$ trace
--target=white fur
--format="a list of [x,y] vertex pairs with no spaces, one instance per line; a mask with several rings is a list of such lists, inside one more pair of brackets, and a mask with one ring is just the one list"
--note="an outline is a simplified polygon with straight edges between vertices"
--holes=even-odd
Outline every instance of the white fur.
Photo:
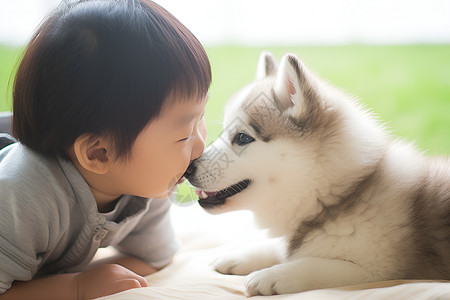
[[289,56],[284,56],[281,61],[279,70],[274,87],[274,91],[279,100],[281,105],[284,109],[288,110],[290,115],[294,116],[298,116],[302,114],[303,110],[303,101],[304,101],[299,84],[299,79],[292,65],[288,62]]
[[[224,131],[219,139],[212,144],[197,163],[197,168],[215,172],[214,180],[203,180],[194,174],[198,187],[207,191],[221,190],[246,178],[251,178],[252,182],[248,188],[228,199],[225,204],[209,209],[213,214],[239,209],[247,209],[254,212],[256,222],[274,237],[284,237],[288,242],[294,238],[301,223],[316,217],[328,207],[338,204],[344,195],[371,170],[377,169],[376,179],[359,195],[357,204],[350,210],[326,221],[322,226],[314,227],[305,237],[300,247],[294,250],[289,257],[283,255],[280,244],[259,246],[222,258],[216,262],[216,268],[219,272],[234,274],[250,274],[245,284],[245,293],[249,296],[259,294],[289,293],[318,288],[331,287],[402,277],[401,271],[407,269],[408,260],[403,257],[403,252],[412,246],[410,219],[411,205],[408,201],[411,193],[420,183],[427,161],[412,145],[392,140],[374,118],[343,93],[312,75],[300,62],[304,78],[324,101],[321,108],[340,117],[328,132],[317,132],[301,139],[279,132],[279,136],[268,142],[257,139],[244,149],[230,143],[237,132],[245,132],[253,136],[258,136],[249,123],[251,119],[244,108],[252,97],[265,90],[266,85],[271,84],[283,110],[282,118],[299,118],[306,110],[299,78],[289,60],[293,56],[289,54],[282,58],[278,73],[274,80],[264,80],[265,63],[270,60],[259,58],[257,81],[247,86],[238,93],[227,106],[224,121]],[[212,154],[211,148],[228,158],[227,166],[215,167],[211,164]],[[291,96],[286,85],[290,80],[296,92]],[[439,169],[449,177],[449,167]]]

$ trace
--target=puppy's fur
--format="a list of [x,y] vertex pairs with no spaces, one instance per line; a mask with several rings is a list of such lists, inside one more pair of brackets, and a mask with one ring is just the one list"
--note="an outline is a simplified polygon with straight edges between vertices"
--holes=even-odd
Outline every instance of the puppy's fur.
[[250,295],[269,295],[395,279],[450,279],[450,165],[448,160],[425,157],[410,144],[393,139],[376,120],[355,101],[340,90],[321,80],[307,69],[297,56],[290,54],[283,56],[279,68],[272,54],[263,52],[259,61],[256,80],[242,89],[231,99],[226,108],[223,133],[192,166],[196,170],[187,178],[198,190],[199,204],[212,213],[241,209],[252,210],[260,227],[268,229],[273,236],[282,237],[286,243],[275,242],[271,247],[267,245],[221,259],[216,267],[218,271],[231,274],[250,274],[245,284],[245,294]]

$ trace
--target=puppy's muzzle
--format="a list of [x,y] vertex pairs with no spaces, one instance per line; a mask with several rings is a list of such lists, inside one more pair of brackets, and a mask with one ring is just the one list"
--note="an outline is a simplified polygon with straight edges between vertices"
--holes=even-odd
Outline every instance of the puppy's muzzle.
[[197,168],[195,165],[195,160],[191,162],[183,176],[188,180],[192,177],[195,172]]

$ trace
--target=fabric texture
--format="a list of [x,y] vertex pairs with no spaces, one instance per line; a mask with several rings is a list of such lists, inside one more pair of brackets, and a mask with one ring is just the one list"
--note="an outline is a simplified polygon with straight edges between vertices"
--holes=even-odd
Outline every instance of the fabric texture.
[[105,300],[141,300],[152,299],[167,300],[171,299],[200,300],[220,299],[227,300],[243,300],[247,299],[256,300],[340,300],[359,299],[363,300],[398,299],[431,300],[450,300],[450,282],[416,281],[401,280],[378,282],[354,286],[329,289],[323,289],[283,295],[246,297],[243,293],[243,284],[246,276],[224,275],[216,272],[212,265],[214,261],[230,252],[266,238],[265,232],[257,229],[253,224],[252,215],[248,212],[234,212],[221,215],[209,215],[197,205],[189,207],[173,207],[172,212],[175,230],[182,241],[182,246],[180,250],[175,256],[173,262],[163,270],[146,277],[150,287],[134,289],[98,299]]
[[82,176],[71,162],[61,159],[52,159],[38,154],[19,143],[15,143],[3,149],[0,153],[0,206],[0,293],[6,291],[14,280],[26,281],[31,280],[34,276],[60,272],[75,272],[80,270],[91,261],[98,248],[112,245],[122,252],[139,258],[158,268],[168,264],[179,247],[172,228],[169,211],[171,203],[167,200],[149,199],[125,195],[119,199],[113,211],[103,214],[98,212],[97,205],[88,185]]

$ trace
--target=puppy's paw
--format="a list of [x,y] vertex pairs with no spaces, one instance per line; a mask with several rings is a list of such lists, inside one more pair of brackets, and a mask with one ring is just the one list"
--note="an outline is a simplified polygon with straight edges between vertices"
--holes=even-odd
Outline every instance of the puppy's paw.
[[273,267],[254,272],[248,275],[244,283],[244,294],[248,297],[258,295],[266,295],[264,296],[273,295],[284,294],[296,292],[304,290],[299,284],[297,278],[291,274],[283,272],[283,265],[278,265]]
[[216,271],[223,274],[238,275],[247,275],[254,271],[259,270],[261,262],[254,258],[236,255],[227,257],[221,258],[213,262],[213,265]]
[[273,239],[263,242],[265,243],[252,245],[248,247],[244,247],[234,252],[228,252],[228,255],[213,262],[213,265],[217,271],[224,274],[241,275],[247,275],[255,271],[270,267],[279,263],[280,263],[280,257],[282,252],[279,248],[283,246],[277,239]]
[[247,278],[244,283],[244,294],[248,297],[258,295],[266,295],[264,296],[280,294],[279,293],[276,288],[277,281],[278,279],[276,274],[270,269],[264,269],[253,273],[247,276]]

